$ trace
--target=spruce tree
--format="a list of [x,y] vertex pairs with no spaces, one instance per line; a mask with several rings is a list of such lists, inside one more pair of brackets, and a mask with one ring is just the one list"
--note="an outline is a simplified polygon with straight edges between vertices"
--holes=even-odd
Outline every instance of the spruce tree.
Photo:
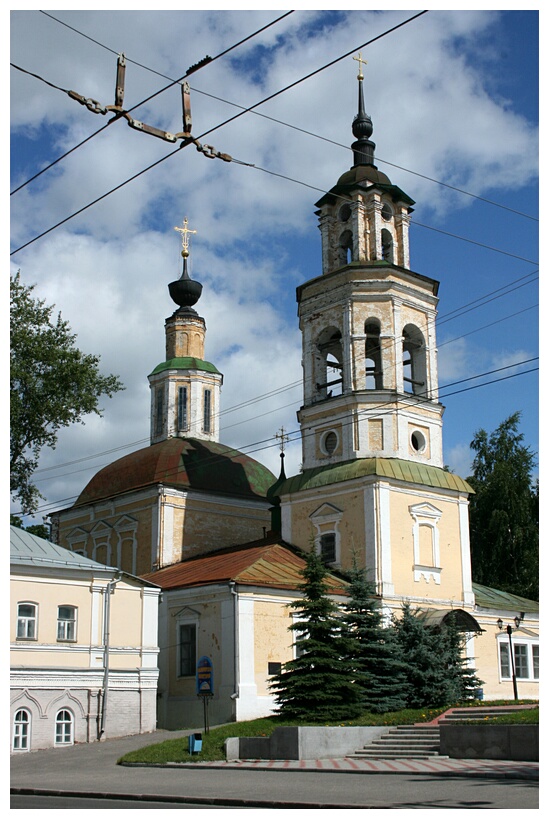
[[472,697],[475,691],[481,684],[473,669],[469,668],[463,653],[464,639],[453,617],[448,617],[444,623],[436,627],[430,626],[425,623],[418,608],[413,611],[409,603],[404,603],[401,618],[394,619],[397,641],[400,648],[402,660],[408,665],[408,707],[412,708],[433,707],[447,705]]
[[289,627],[295,634],[296,658],[285,664],[281,672],[272,679],[270,687],[275,693],[279,714],[287,718],[314,721],[340,721],[358,716],[361,710],[359,688],[353,683],[352,668],[344,656],[337,605],[329,598],[326,580],[327,570],[319,557],[313,549],[308,555],[303,572],[304,582],[300,588],[303,593],[302,598],[289,604],[299,618]]
[[343,622],[345,627],[345,650],[354,670],[354,679],[361,692],[361,700],[364,710],[377,713],[403,709],[406,705],[407,681],[405,673],[406,665],[398,657],[398,651],[393,627],[384,627],[380,604],[374,593],[374,586],[366,580],[365,569],[356,567],[356,562],[350,574],[349,599],[344,608]]
[[446,659],[446,672],[448,680],[449,692],[452,702],[461,701],[474,698],[477,690],[482,685],[482,681],[476,675],[476,671],[469,666],[465,653],[465,637],[458,627],[455,616],[449,615],[440,629],[440,635]]
[[407,705],[411,708],[433,707],[447,704],[453,699],[450,695],[445,667],[447,659],[445,651],[441,650],[441,643],[432,630],[428,628],[418,614],[418,610],[412,610],[410,603],[403,603],[401,616],[393,620],[396,633],[396,637],[402,659],[407,665],[408,688]]

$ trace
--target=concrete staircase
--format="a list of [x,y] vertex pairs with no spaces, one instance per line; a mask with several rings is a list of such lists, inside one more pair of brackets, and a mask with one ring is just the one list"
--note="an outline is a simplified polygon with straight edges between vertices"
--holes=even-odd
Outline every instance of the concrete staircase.
[[439,756],[440,748],[440,724],[455,722],[465,722],[469,720],[481,720],[493,718],[502,714],[517,711],[534,706],[525,705],[481,706],[450,709],[442,714],[431,723],[406,726],[398,726],[388,729],[387,733],[375,740],[370,744],[350,755],[349,758],[364,759],[423,759]]
[[364,748],[348,756],[358,759],[424,759],[439,755],[440,741],[440,732],[437,725],[413,725],[411,726],[396,726]]
[[437,721],[439,725],[452,722],[466,722],[470,720],[487,720],[504,714],[517,712],[535,706],[525,705],[520,705],[490,706],[481,706],[458,708],[452,708],[440,715]]

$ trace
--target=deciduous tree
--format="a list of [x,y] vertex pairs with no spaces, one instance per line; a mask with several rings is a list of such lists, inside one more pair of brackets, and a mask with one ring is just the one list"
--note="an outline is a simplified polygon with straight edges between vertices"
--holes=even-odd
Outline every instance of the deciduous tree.
[[490,435],[482,428],[476,433],[470,447],[476,452],[473,463],[473,474],[468,480],[475,492],[470,499],[470,523],[471,553],[473,581],[534,600],[539,598],[539,533],[538,492],[533,480],[535,455],[524,443],[524,435],[518,431],[521,413],[517,412],[507,418]]
[[55,448],[58,430],[83,419],[89,413],[102,414],[98,402],[102,395],[110,396],[124,388],[116,375],[101,375],[99,368],[99,357],[81,352],[75,345],[76,337],[60,314],[53,318],[53,307],[33,297],[34,286],[24,286],[18,272],[10,281],[11,308],[10,313],[10,397],[11,401],[10,416],[10,490],[20,501],[23,514],[32,514],[36,509],[41,495],[31,478],[37,467],[41,450],[45,447]]

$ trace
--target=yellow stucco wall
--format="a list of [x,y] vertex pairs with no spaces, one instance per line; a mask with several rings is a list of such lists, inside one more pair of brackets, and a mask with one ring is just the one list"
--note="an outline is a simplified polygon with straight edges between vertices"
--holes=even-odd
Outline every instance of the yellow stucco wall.
[[[97,593],[97,588],[106,588],[106,578],[81,579],[77,580],[12,575],[11,592],[10,640],[12,645],[12,662],[13,666],[76,668],[89,668],[102,663],[103,657],[102,649],[104,621],[104,594]],[[141,666],[143,603],[140,586],[120,581],[111,597],[110,630],[110,664],[113,669],[133,668]],[[38,606],[36,639],[17,639],[18,603],[29,602]],[[75,641],[57,640],[58,606],[72,606],[77,609]]]
[[269,601],[259,600],[254,601],[254,670],[258,696],[267,695],[271,693],[268,686],[268,662],[276,662],[285,663],[292,659],[293,655],[292,645],[294,638],[293,634],[288,629],[292,622],[291,611],[287,606],[285,601],[274,599]]

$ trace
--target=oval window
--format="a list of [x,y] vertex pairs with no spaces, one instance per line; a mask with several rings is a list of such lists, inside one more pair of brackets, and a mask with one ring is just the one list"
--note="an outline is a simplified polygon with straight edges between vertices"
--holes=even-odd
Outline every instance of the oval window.
[[426,440],[424,436],[421,432],[416,430],[412,433],[411,438],[411,444],[413,449],[417,452],[424,452],[426,444]]
[[338,437],[336,433],[330,430],[325,436],[323,440],[323,445],[325,452],[329,455],[333,454],[337,446],[338,442]]

